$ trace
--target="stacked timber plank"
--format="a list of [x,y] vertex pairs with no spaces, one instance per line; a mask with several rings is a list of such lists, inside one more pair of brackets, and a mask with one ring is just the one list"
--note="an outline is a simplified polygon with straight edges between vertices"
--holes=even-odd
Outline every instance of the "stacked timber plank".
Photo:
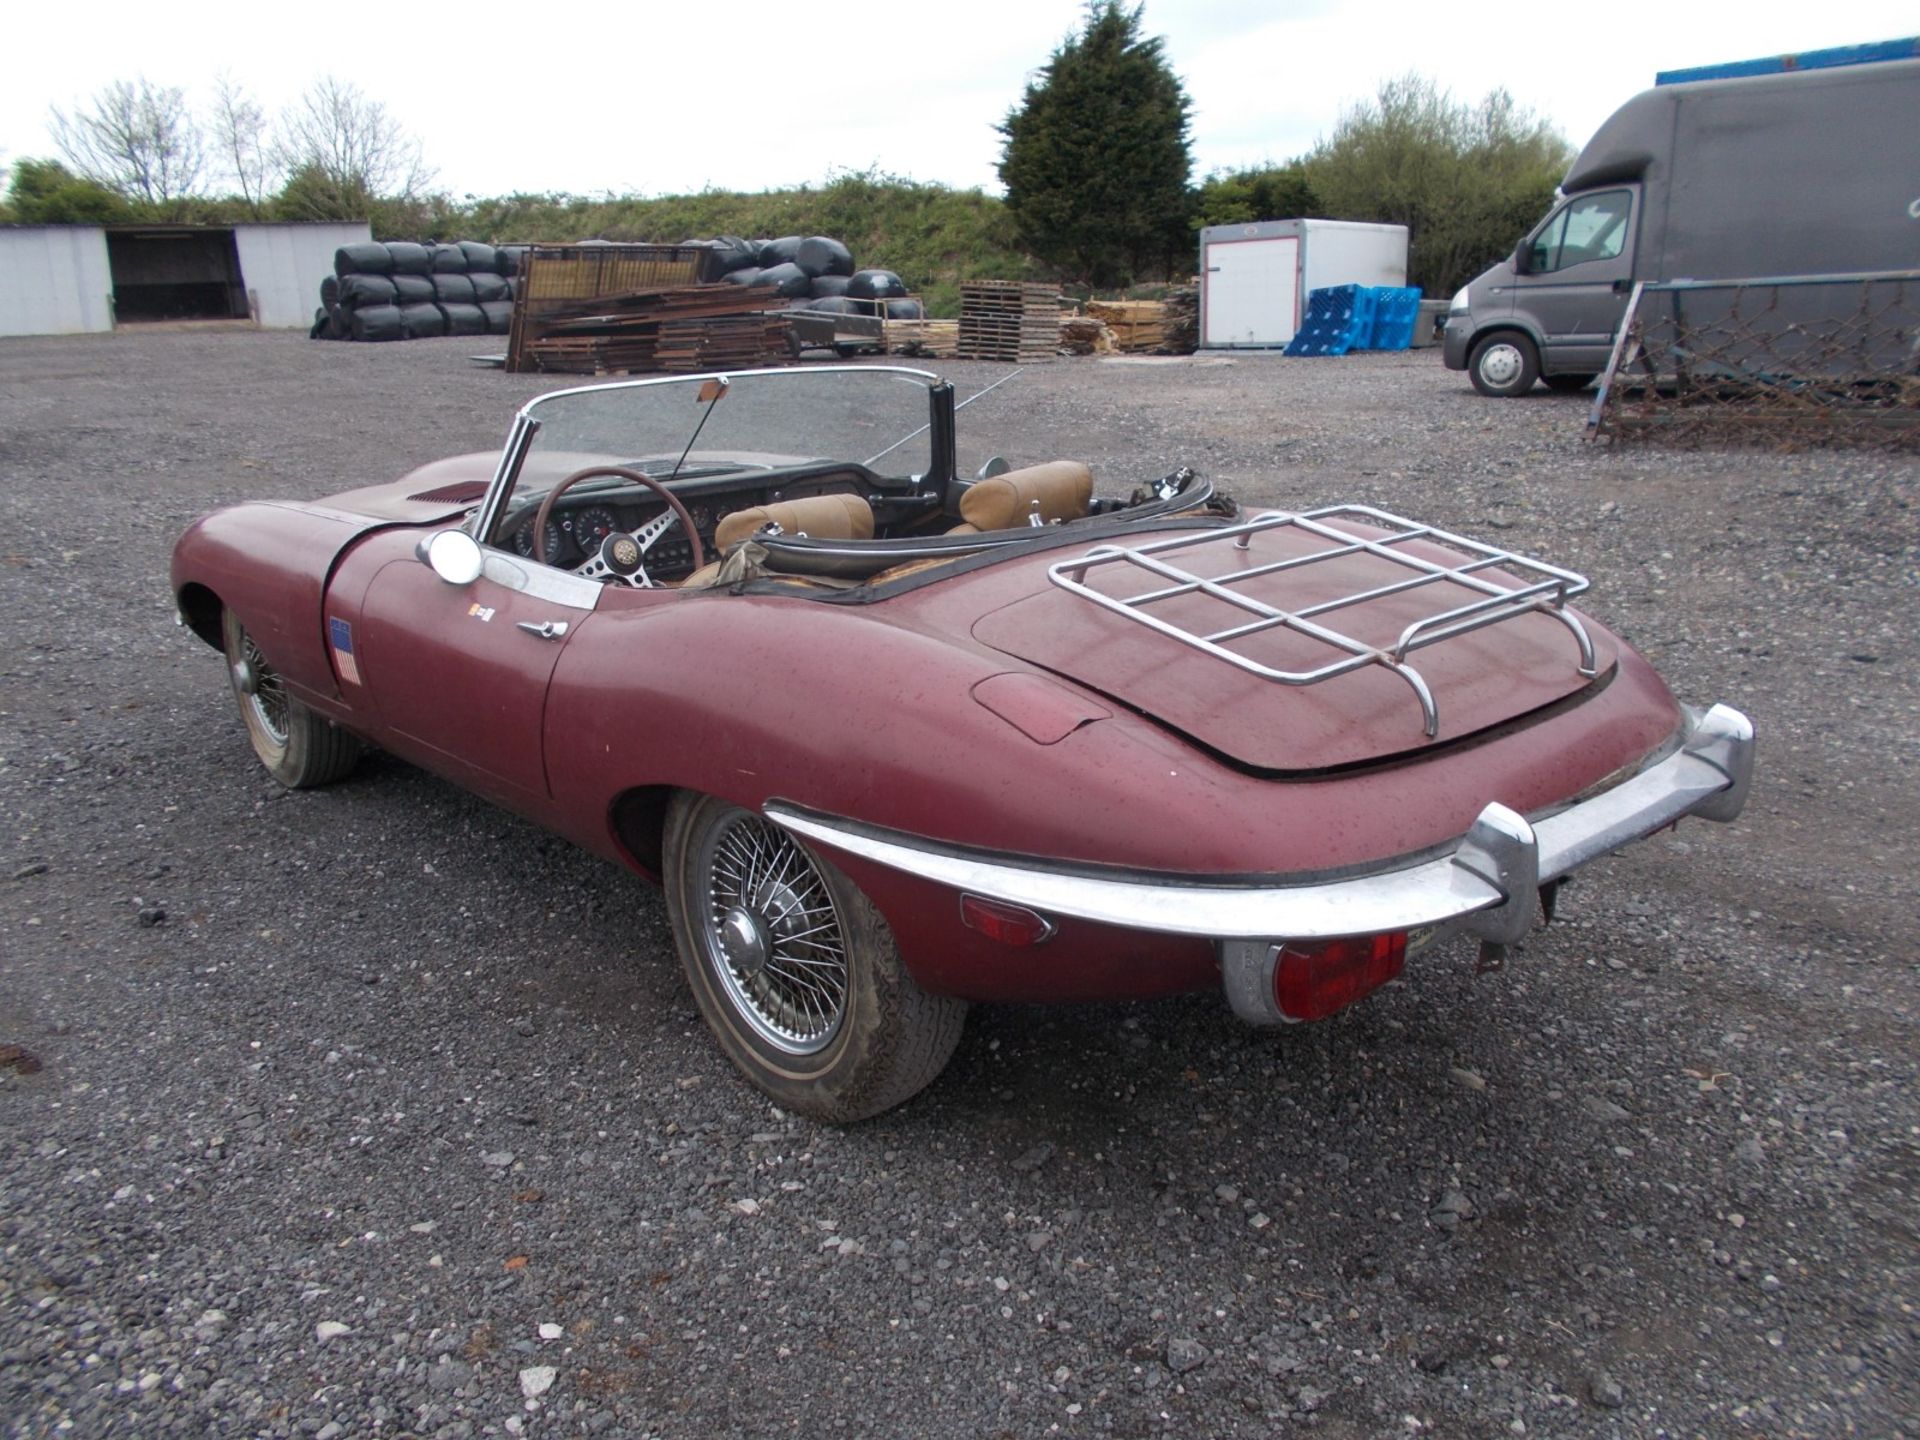
[[962,283],[957,355],[961,358],[1022,362],[1026,363],[1053,358],[1058,348],[1060,299],[1056,289],[1045,284],[993,281],[976,281]]
[[1164,348],[1167,307],[1163,302],[1150,300],[1120,301],[1089,300],[1086,307],[1089,317],[1103,321],[1112,332],[1116,348],[1124,353],[1151,353]]
[[936,358],[952,358],[958,355],[960,321],[951,319],[924,319],[920,320],[886,320],[883,324],[887,352],[895,354]]
[[1113,333],[1104,321],[1084,315],[1061,316],[1059,324],[1059,349],[1073,355],[1103,355],[1113,353],[1116,348]]
[[1165,349],[1171,354],[1192,354],[1197,350],[1199,337],[1199,286],[1195,283],[1183,286],[1169,293],[1165,300],[1166,314],[1163,331]]
[[528,321],[519,354],[522,369],[575,374],[616,374],[664,371],[681,373],[760,366],[785,361],[784,320],[770,308],[780,303],[772,288],[722,284],[650,287],[573,302]]

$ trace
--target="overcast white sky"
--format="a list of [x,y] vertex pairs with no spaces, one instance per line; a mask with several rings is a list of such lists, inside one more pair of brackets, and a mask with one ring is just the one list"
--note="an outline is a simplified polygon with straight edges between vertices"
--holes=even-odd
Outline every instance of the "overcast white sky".
[[[144,76],[210,102],[214,76],[224,68],[273,111],[329,71],[379,100],[422,140],[438,186],[456,196],[524,191],[667,194],[711,187],[754,190],[820,181],[833,171],[877,168],[925,181],[997,189],[998,122],[1083,12],[1079,0],[972,0],[968,4],[880,3],[841,6],[661,3],[639,0],[582,6],[484,3],[304,7],[211,0],[25,4],[10,18],[0,60],[0,161],[55,154],[46,123],[49,105],[76,108],[108,81]],[[1576,146],[1659,70],[1910,36],[1920,29],[1914,0],[1607,6],[1452,5],[1436,0],[1147,0],[1145,18],[1193,97],[1195,174],[1299,155],[1384,78],[1419,70],[1470,100],[1499,85],[1559,126]]]

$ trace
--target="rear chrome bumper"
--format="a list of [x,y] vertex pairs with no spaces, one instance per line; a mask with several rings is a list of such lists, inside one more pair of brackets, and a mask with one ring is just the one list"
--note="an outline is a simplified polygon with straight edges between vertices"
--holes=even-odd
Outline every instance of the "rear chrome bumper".
[[769,801],[766,817],[799,837],[992,900],[1118,927],[1260,945],[1222,944],[1223,967],[1233,953],[1266,951],[1274,940],[1308,941],[1444,926],[1496,943],[1512,943],[1532,928],[1539,886],[1690,815],[1717,821],[1732,821],[1744,806],[1751,780],[1755,732],[1746,715],[1722,704],[1701,713],[1688,707],[1681,743],[1669,756],[1602,792],[1531,822],[1502,804],[1490,803],[1450,851],[1416,863],[1329,880],[1291,884],[1274,881],[1195,883],[1176,875],[1107,874],[970,851]]

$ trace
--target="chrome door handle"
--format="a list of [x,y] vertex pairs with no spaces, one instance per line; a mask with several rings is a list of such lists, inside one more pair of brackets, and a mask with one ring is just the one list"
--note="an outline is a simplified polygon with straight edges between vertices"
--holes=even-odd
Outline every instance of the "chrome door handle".
[[544,639],[558,639],[565,636],[569,627],[566,621],[544,621],[540,622],[522,621],[516,622],[518,628]]

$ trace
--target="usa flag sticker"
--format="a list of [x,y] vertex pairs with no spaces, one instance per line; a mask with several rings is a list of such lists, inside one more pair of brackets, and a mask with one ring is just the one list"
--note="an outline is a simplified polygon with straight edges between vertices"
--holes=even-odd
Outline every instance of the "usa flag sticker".
[[342,680],[358,686],[361,682],[354,651],[354,645],[350,623],[335,617],[329,617],[328,623],[330,646],[337,671]]

